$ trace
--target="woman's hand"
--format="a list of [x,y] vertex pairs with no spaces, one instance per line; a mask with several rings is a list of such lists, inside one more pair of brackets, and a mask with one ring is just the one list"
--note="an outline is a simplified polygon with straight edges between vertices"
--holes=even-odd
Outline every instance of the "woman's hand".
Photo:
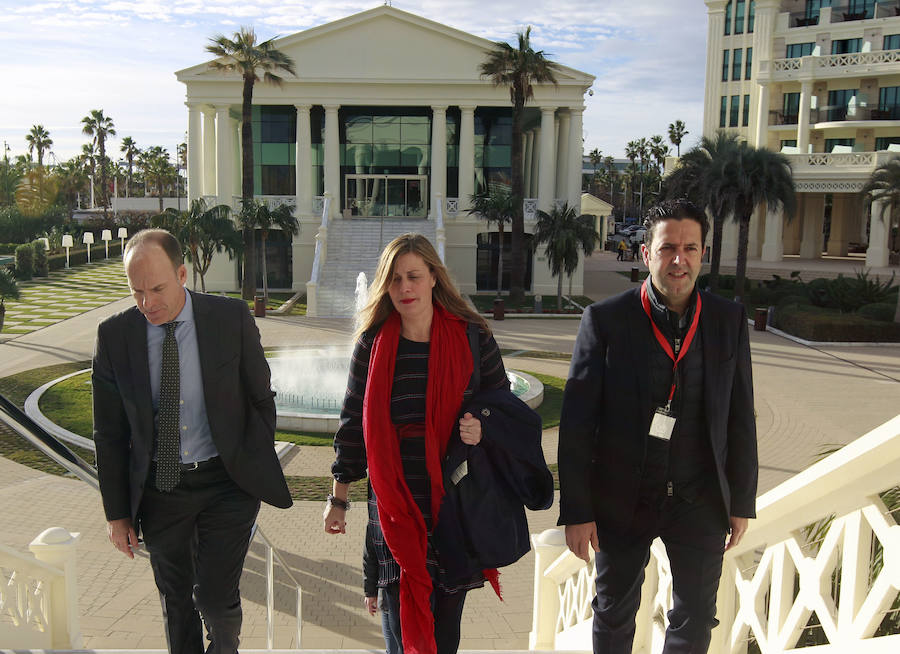
[[378,604],[377,597],[365,597],[364,600],[367,612],[371,615],[375,615],[378,608]]
[[466,444],[471,445],[476,445],[482,440],[482,432],[480,420],[476,418],[468,411],[459,421],[459,427],[461,440]]
[[327,502],[323,516],[324,522],[324,529],[327,534],[346,534],[346,510]]

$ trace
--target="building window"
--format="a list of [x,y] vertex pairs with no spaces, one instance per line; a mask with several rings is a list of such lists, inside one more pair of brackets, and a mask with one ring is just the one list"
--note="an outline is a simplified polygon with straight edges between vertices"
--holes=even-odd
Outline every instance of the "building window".
[[797,18],[797,26],[802,26],[817,25],[819,21],[820,9],[823,7],[831,7],[831,0],[807,0],[805,7],[804,18]]
[[753,51],[753,47],[748,47],[746,50],[745,76],[745,80],[750,80],[751,78],[752,57]]
[[724,35],[731,35],[732,6],[732,2],[733,1],[729,0],[726,5],[725,12],[725,18]]
[[729,67],[729,57],[730,51],[726,49],[723,53],[722,76],[722,81],[728,81]]
[[789,44],[786,48],[786,58],[797,58],[811,55],[815,44],[814,42],[806,42],[808,43]]
[[893,34],[884,36],[883,49],[886,50],[900,49],[900,34]]
[[844,21],[855,20],[869,19],[874,17],[874,8],[877,0],[849,0],[844,17]]
[[794,93],[785,93],[783,96],[783,108],[782,112],[783,120],[782,124],[788,125],[793,124],[798,124],[798,120],[800,99],[800,95],[799,91]]
[[475,142],[475,192],[479,193],[495,187],[511,189],[511,164],[512,118],[510,108],[478,107],[475,112],[474,122]]
[[731,98],[731,102],[729,118],[729,127],[737,127],[739,123],[740,95],[732,95]]
[[797,139],[782,139],[780,142],[780,147],[782,150],[786,147],[797,147]]
[[874,119],[891,120],[900,119],[900,87],[884,87],[879,89],[879,101],[877,113],[871,117]]
[[832,152],[835,146],[845,146],[854,147],[855,143],[855,138],[836,138],[832,139],[825,139],[825,152],[828,153]]
[[735,49],[733,54],[732,71],[732,80],[736,81],[741,79],[742,69],[742,49]]
[[755,0],[750,0],[749,4],[748,13],[747,29],[747,33],[753,33],[755,24]]
[[253,132],[254,195],[294,195],[296,191],[295,177],[296,135],[296,110],[295,106],[253,105],[251,116]]
[[727,96],[721,96],[720,109],[720,116],[719,127],[722,128],[726,127],[727,117]]
[[744,30],[745,6],[745,0],[736,0],[735,9],[735,19],[734,34],[742,34]]
[[889,145],[895,145],[900,144],[900,136],[890,136],[886,137],[877,137],[875,141],[875,150],[880,151],[887,150]]
[[[476,290],[481,291],[490,291],[497,290],[498,273],[498,262],[501,256],[504,263],[503,267],[502,290],[509,290],[511,263],[511,234],[508,230],[504,232],[503,246],[501,251],[498,231],[478,233],[476,237]],[[533,269],[533,235],[525,233],[526,264],[525,289],[531,288]]]
[[843,39],[833,40],[832,43],[831,54],[842,54],[857,53],[861,51],[862,43],[862,38],[853,38],[849,39]]
[[743,95],[743,105],[742,126],[746,128],[749,124],[750,102],[750,94]]
[[858,89],[842,89],[829,91],[828,96],[827,121],[842,121],[847,120],[848,109],[851,98],[855,98],[858,92]]

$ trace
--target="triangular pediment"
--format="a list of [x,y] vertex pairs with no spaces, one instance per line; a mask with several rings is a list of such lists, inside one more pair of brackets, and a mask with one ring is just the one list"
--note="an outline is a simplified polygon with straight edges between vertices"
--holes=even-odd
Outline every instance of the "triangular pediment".
[[[277,39],[275,47],[295,60],[298,81],[363,81],[396,83],[431,81],[479,81],[478,67],[493,44],[488,40],[388,6],[379,7]],[[206,62],[177,72],[178,79],[183,82],[223,78],[221,73],[211,70]],[[590,75],[562,66],[557,78],[561,84],[573,83],[590,84],[594,79]],[[293,79],[288,75],[284,80],[288,83]]]

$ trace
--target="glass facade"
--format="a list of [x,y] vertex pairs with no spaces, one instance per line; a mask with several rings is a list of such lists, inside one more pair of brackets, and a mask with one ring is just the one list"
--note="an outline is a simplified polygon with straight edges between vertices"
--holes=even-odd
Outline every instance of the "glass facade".
[[736,0],[735,7],[735,19],[734,34],[742,34],[744,30],[745,8],[745,0]]
[[475,110],[474,119],[475,165],[475,193],[482,193],[490,187],[511,190],[512,108],[479,107]]
[[745,80],[750,80],[751,78],[752,58],[753,48],[749,46],[746,50],[745,76]]
[[806,43],[790,44],[786,46],[786,58],[796,58],[811,55],[815,44],[814,42],[808,42]]
[[887,150],[890,145],[900,144],[900,136],[889,136],[887,137],[877,137],[875,141],[875,150],[880,151]]
[[750,94],[743,95],[743,102],[742,125],[743,127],[747,127],[749,125],[750,103]]
[[843,121],[848,119],[848,110],[850,99],[856,97],[858,89],[840,89],[838,90],[832,90],[828,92],[827,121]]
[[861,51],[862,43],[862,38],[852,38],[848,39],[843,39],[833,40],[832,43],[831,54],[842,54],[857,53]]
[[254,195],[293,195],[296,191],[295,157],[296,153],[296,109],[292,106],[253,105],[252,110],[254,181]]
[[835,138],[831,139],[825,139],[825,153],[831,153],[835,145],[853,147],[855,144],[855,138]]
[[[498,272],[498,264],[501,254],[498,231],[480,233],[477,235],[476,268],[476,290],[481,291],[488,291],[497,290]],[[510,286],[511,254],[511,235],[507,228],[504,232],[502,253],[503,263],[502,290],[509,290]],[[530,290],[532,283],[533,256],[526,256],[525,288]],[[532,252],[533,244],[533,235],[525,233],[525,246],[528,253]]]
[[729,77],[729,64],[730,52],[727,48],[723,53],[722,74],[721,81],[728,81]]
[[900,34],[893,34],[891,35],[885,35],[883,42],[883,49],[886,50],[900,49]]
[[739,123],[740,95],[731,96],[729,120],[729,127],[737,127]]
[[719,127],[722,128],[726,127],[727,115],[727,96],[721,96],[720,107],[720,112]]
[[895,120],[900,119],[900,87],[883,87],[879,89],[878,119],[884,119]]
[[747,33],[753,33],[755,25],[755,0],[750,0],[748,8]]
[[731,35],[732,9],[732,0],[729,0],[726,5],[725,12],[724,36]]
[[800,99],[800,92],[795,92],[793,93],[785,93],[783,96],[783,124],[797,124],[798,120]]
[[742,49],[735,49],[733,54],[732,71],[732,80],[735,81],[740,80],[742,75]]

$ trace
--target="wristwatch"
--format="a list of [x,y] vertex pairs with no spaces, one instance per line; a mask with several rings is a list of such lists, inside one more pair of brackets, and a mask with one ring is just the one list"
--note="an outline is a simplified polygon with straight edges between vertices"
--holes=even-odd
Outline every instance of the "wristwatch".
[[350,510],[350,500],[343,500],[330,493],[327,496],[326,500],[329,505],[337,507],[342,509],[346,511]]

